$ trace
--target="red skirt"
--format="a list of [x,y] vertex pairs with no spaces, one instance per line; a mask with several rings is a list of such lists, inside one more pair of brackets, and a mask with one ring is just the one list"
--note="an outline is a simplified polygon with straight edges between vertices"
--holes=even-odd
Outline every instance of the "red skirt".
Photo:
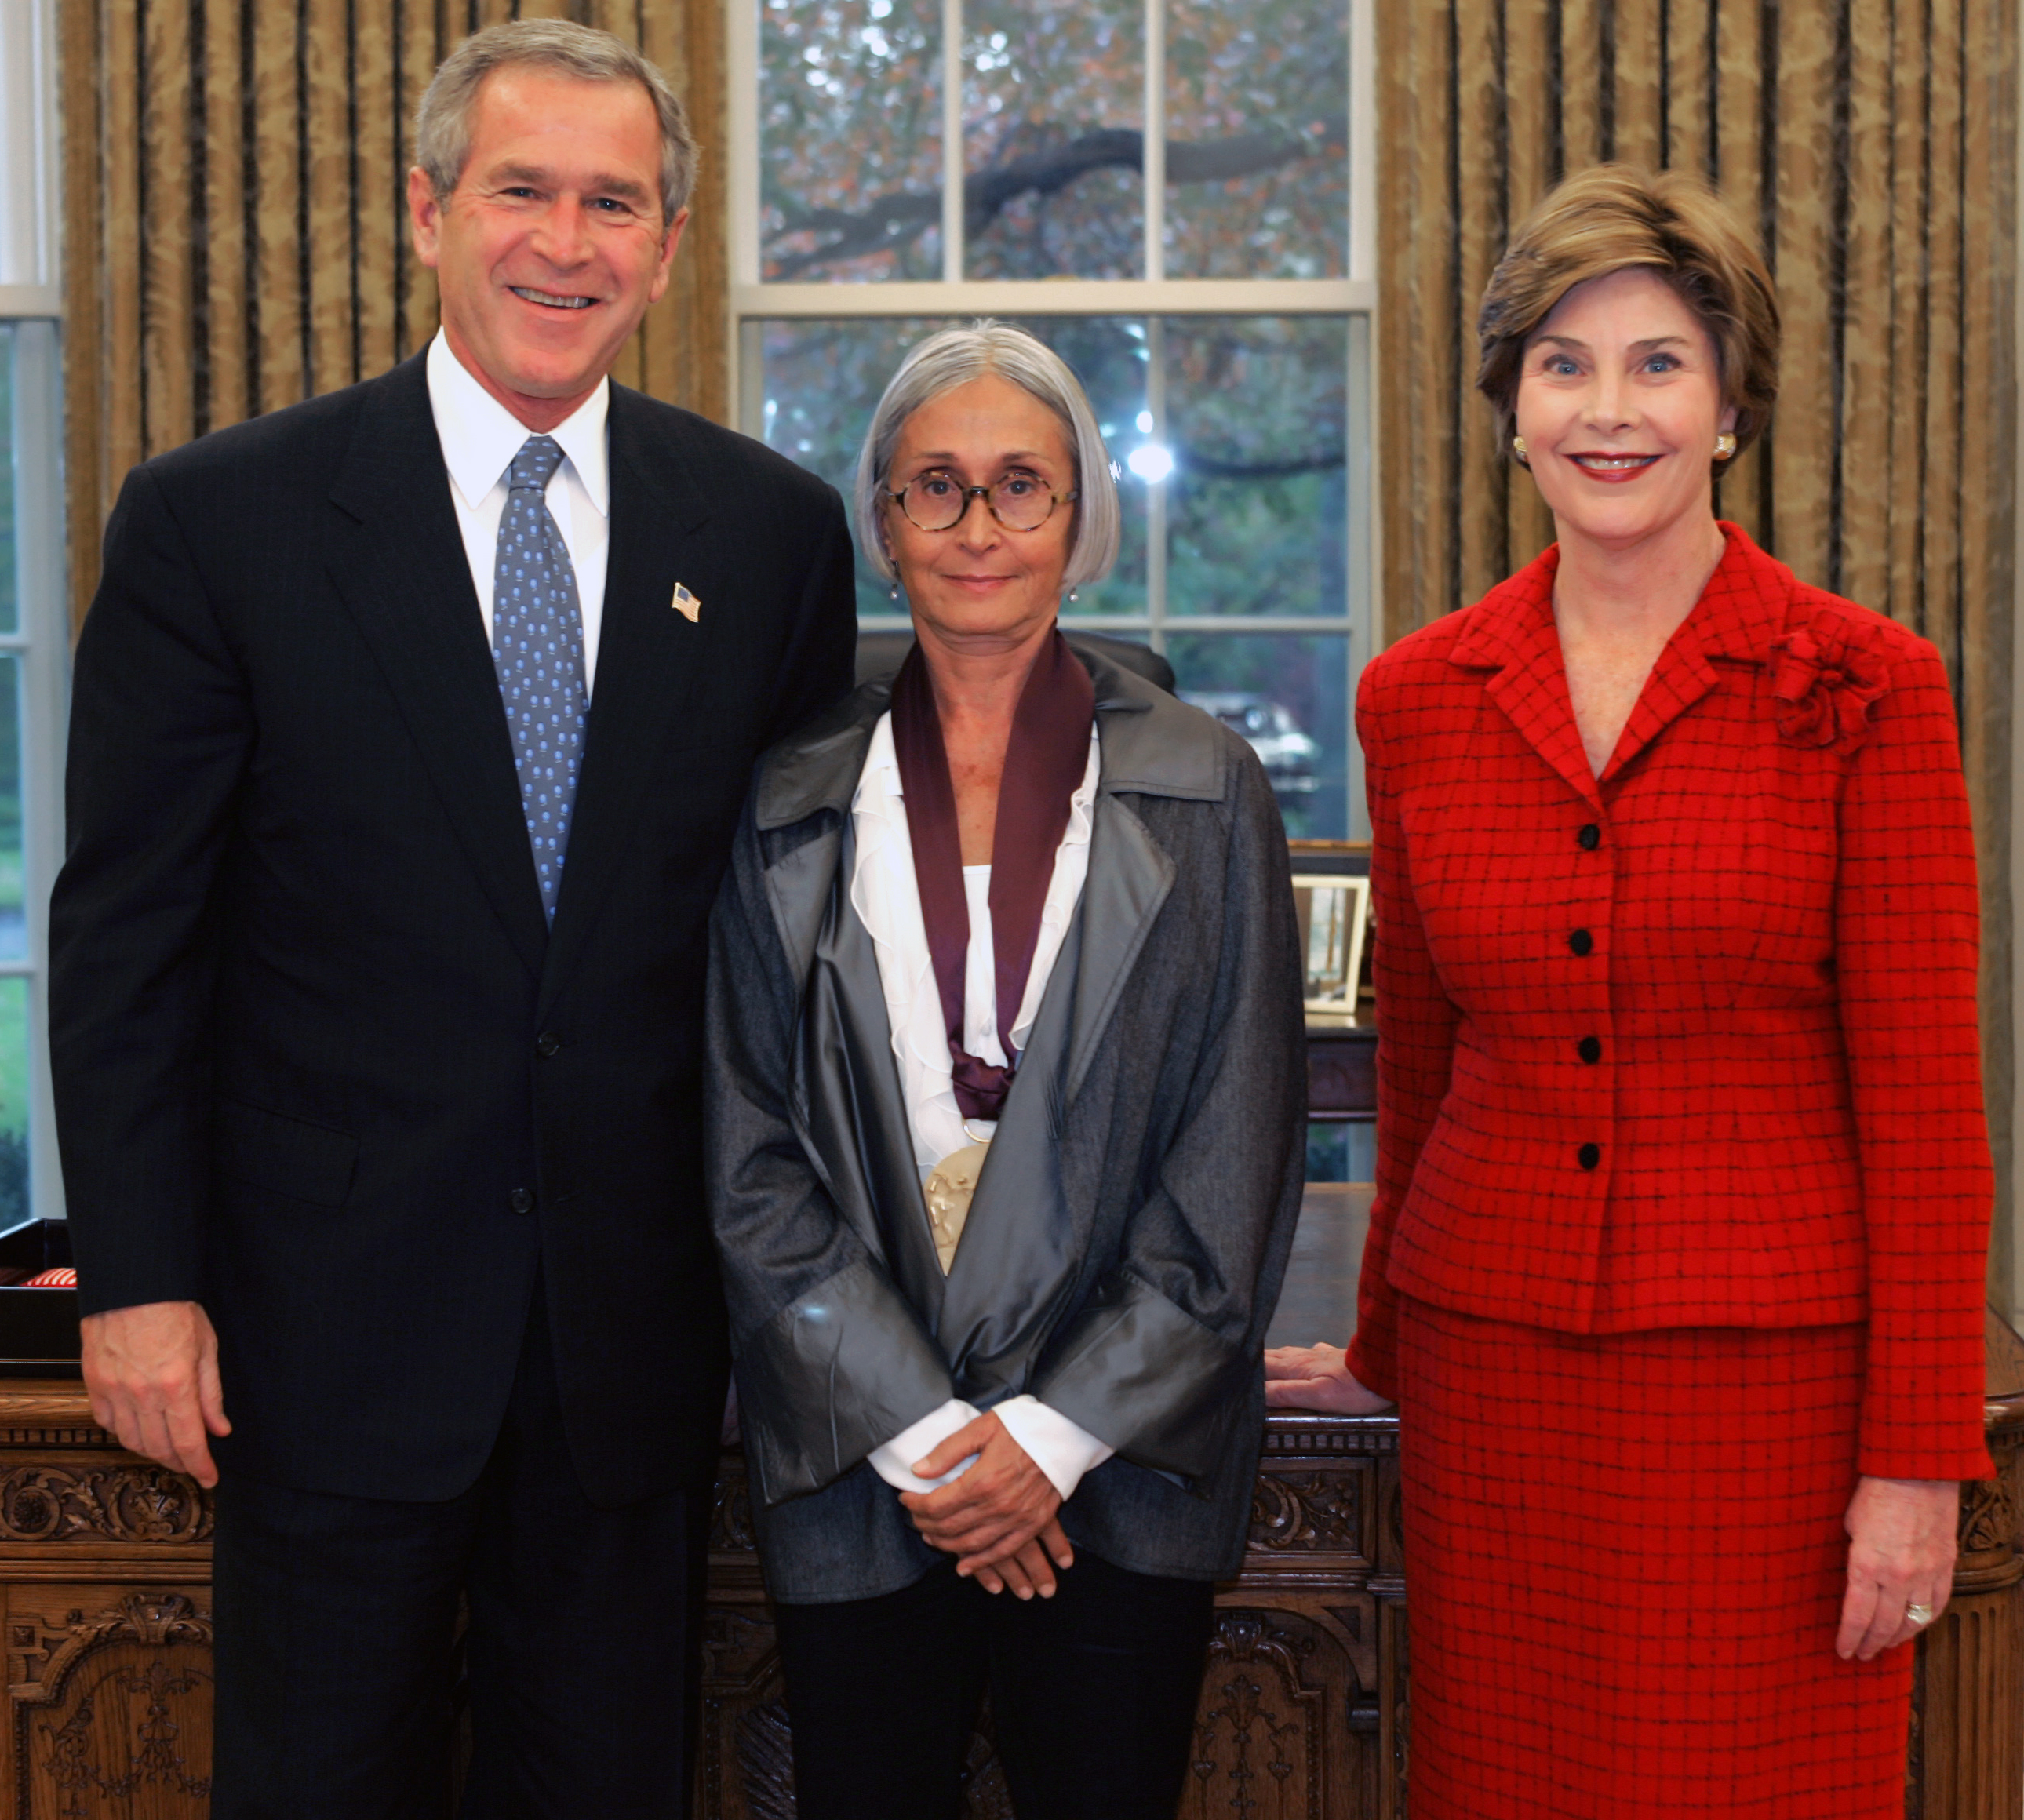
[[1913,1646],[1908,1644],[1868,1664],[1841,1661],[1832,1650],[1846,1572],[1843,1513],[1854,1487],[1865,1336],[1861,1326],[1794,1330],[1687,1330],[1584,1337],[1463,1316],[1406,1298],[1402,1304],[1399,1378],[1411,1690],[1409,1783],[1413,1820],[1896,1820],[1902,1814]]

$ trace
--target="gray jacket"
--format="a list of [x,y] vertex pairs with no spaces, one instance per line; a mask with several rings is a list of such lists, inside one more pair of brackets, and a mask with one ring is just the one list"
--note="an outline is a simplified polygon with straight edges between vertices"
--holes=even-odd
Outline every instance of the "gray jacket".
[[1249,747],[1213,720],[1102,659],[1082,654],[1095,687],[1101,770],[1087,884],[1014,1079],[952,1271],[943,1278],[931,1240],[871,939],[849,904],[853,793],[890,679],[871,682],[761,760],[712,924],[706,1118],[712,1213],[727,1290],[745,1439],[767,1582],[776,1598],[810,1603],[878,1596],[911,1583],[937,1560],[866,1456],[954,1395],[984,1407],[1028,1391],[1117,1450],[1084,1480],[1061,1517],[1072,1543],[1130,1570],[1195,1579],[1227,1576],[1239,1565],[1262,1422],[1262,1345],[1296,1218],[1304,1174],[1305,1037],[1287,849],[1270,787]]

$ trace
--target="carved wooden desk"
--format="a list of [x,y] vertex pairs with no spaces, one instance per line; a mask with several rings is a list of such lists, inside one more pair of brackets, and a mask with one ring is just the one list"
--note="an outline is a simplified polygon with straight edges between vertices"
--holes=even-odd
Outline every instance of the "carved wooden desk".
[[[127,1455],[91,1423],[81,1388],[62,1382],[0,1381],[0,1588],[9,1684],[0,1776],[14,1820],[201,1820],[208,1807],[211,1627],[208,1591],[209,1504],[189,1481]],[[1184,1815],[1266,1820],[1401,1820],[1409,1779],[1410,1698],[1398,1514],[1396,1419],[1292,1416],[1267,1423],[1245,1572],[1223,1590]],[[1949,1612],[1921,1643],[1907,1813],[1916,1820],[2018,1820],[2024,1782],[2024,1345],[1991,1319],[1989,1426],[2002,1478],[1971,1489],[1962,1514],[1962,1556]],[[776,1656],[752,1547],[742,1459],[727,1455],[713,1543],[698,1791],[705,1820],[784,1820],[794,1813]],[[987,1744],[975,1748],[968,1811],[980,1820],[1010,1813]]]

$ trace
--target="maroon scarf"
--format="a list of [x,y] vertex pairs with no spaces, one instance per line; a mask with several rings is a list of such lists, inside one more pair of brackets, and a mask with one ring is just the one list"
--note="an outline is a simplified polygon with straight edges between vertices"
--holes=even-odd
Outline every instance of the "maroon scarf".
[[999,1118],[1018,1062],[1010,1036],[1026,988],[1056,853],[1069,821],[1071,798],[1086,772],[1094,703],[1091,679],[1057,629],[1036,660],[1015,709],[995,821],[988,899],[993,933],[997,1025],[1010,1066],[994,1066],[963,1050],[966,967],[970,934],[955,802],[933,686],[918,645],[911,650],[893,686],[892,723],[919,898],[949,1041],[955,1099],[965,1118]]

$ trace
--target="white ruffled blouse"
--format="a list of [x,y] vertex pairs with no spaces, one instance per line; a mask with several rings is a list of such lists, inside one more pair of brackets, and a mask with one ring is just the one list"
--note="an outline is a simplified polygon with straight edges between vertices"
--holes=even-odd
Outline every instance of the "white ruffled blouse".
[[[924,1183],[938,1162],[994,1129],[989,1121],[964,1121],[955,1096],[947,1033],[919,898],[889,711],[876,723],[852,806],[856,853],[849,887],[851,904],[873,939],[918,1167]],[[1100,766],[1099,738],[1094,726],[1084,776],[1071,798],[1069,822],[1056,855],[1025,989],[1011,1033],[1015,1049],[1024,1048],[1086,880]],[[1029,1395],[994,1406],[1008,1430],[1067,1499],[1084,1473],[1110,1457],[1113,1449]],[[1007,1062],[998,1031],[988,865],[962,868],[970,930],[965,980],[964,1046],[967,1052],[999,1066]],[[910,1467],[979,1414],[967,1401],[952,1400],[874,1451],[870,1462],[887,1482],[902,1490],[926,1491],[958,1475],[970,1461],[932,1482],[915,1476]]]

